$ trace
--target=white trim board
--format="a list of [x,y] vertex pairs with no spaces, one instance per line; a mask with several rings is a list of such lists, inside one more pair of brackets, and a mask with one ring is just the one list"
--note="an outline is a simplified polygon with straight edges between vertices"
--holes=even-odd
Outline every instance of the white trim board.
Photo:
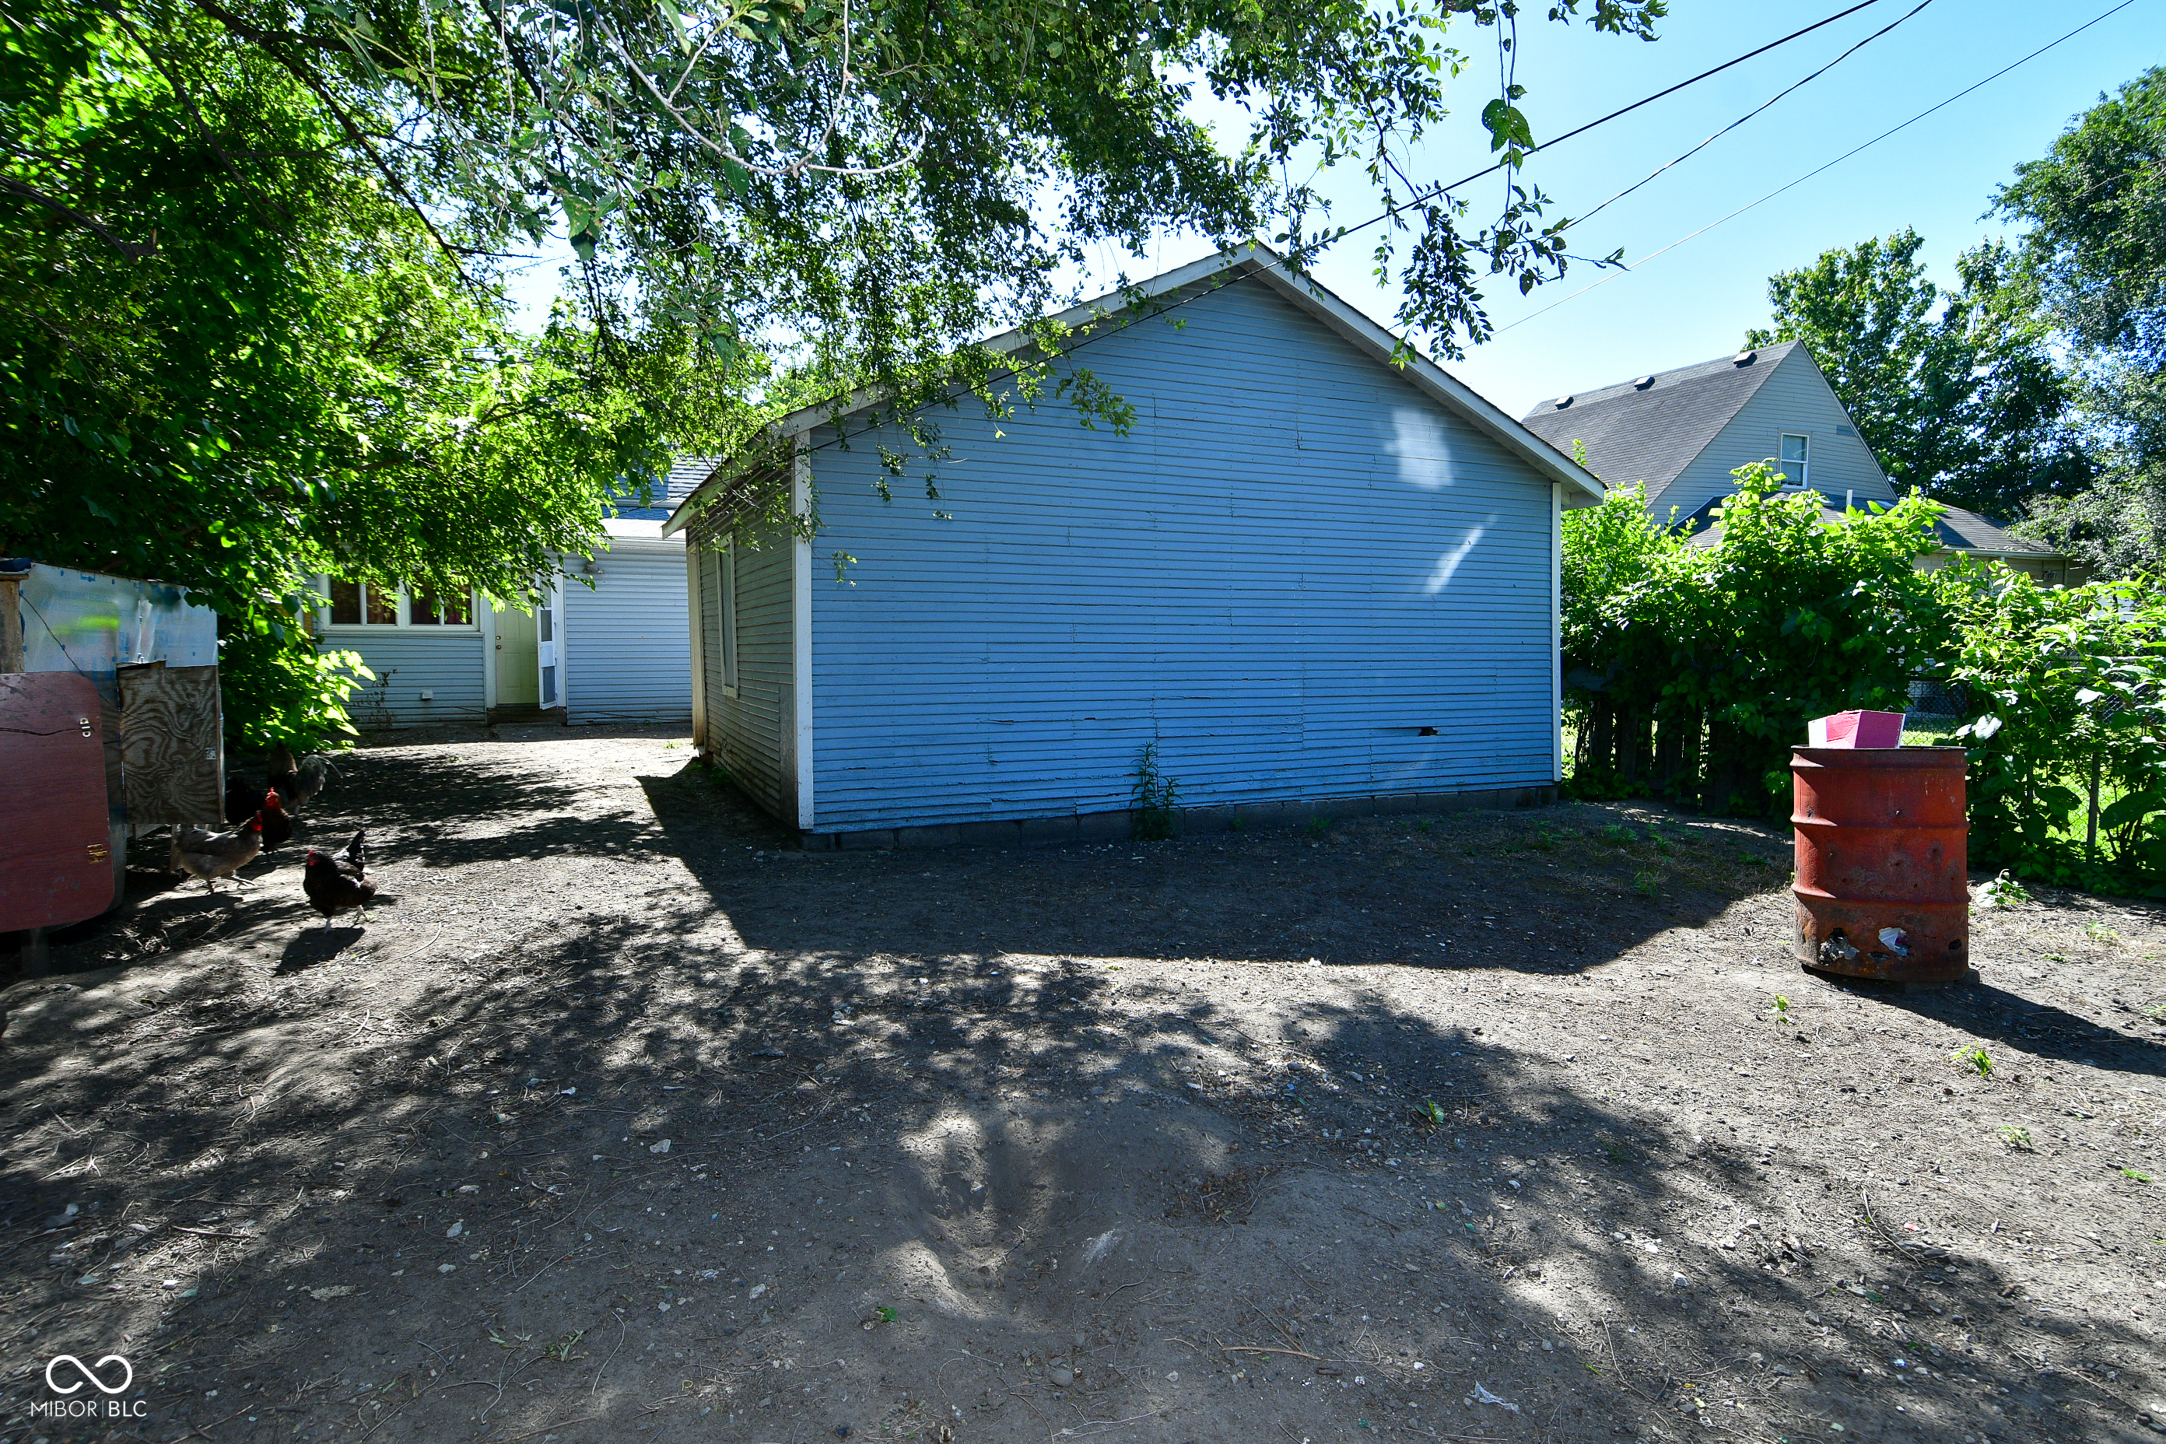
[[[792,545],[793,691],[796,739],[795,756],[798,827],[811,832],[815,818],[813,735],[812,587],[813,550],[809,539],[798,535]],[[799,435],[796,440],[791,493],[791,516],[801,519],[809,515],[812,468],[807,436]]]

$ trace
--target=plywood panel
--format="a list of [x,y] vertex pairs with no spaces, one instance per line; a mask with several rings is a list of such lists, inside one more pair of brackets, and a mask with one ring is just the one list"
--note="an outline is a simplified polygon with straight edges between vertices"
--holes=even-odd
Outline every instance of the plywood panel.
[[192,824],[223,827],[222,726],[217,667],[167,667],[163,662],[119,668],[124,799],[129,821],[135,825]]

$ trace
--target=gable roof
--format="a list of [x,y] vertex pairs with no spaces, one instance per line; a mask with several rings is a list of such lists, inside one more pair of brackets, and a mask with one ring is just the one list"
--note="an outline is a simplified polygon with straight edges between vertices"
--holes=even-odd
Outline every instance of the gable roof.
[[[1936,535],[1944,548],[1992,557],[2027,556],[2059,558],[2063,554],[2048,544],[2017,536],[1980,514],[1941,502],[1942,510],[1935,524]],[[1720,533],[1720,520],[1715,514],[1729,498],[1716,498],[1678,522],[1681,527],[1690,527],[1689,546],[1704,547],[1713,545]],[[1841,522],[1845,512],[1823,493],[1822,519],[1829,522]]]
[[1521,420],[1528,429],[1563,450],[1580,440],[1609,483],[1624,485],[1645,481],[1650,502],[1698,456],[1802,343],[1790,341],[1539,403]]
[[659,485],[646,494],[646,504],[641,504],[642,490],[637,484],[623,485],[613,491],[612,516],[630,520],[666,521],[673,511],[716,471],[722,459],[710,457],[680,457],[674,461],[670,470]]
[[[1379,364],[1389,366],[1418,389],[1531,465],[1542,477],[1567,486],[1567,506],[1593,505],[1605,494],[1601,483],[1543,436],[1537,434],[1355,308],[1308,277],[1289,273],[1285,259],[1263,243],[1251,242],[1151,278],[1123,292],[1111,292],[1062,313],[1054,319],[1079,333],[1094,331],[1108,334],[1130,323],[1125,314],[1136,300],[1164,300],[1175,305],[1188,298],[1178,294],[1193,288],[1198,295],[1234,282],[1255,281],[1305,310]],[[846,418],[882,403],[886,398],[868,391],[805,406],[768,427],[768,437],[776,440],[800,436],[841,416]],[[726,462],[678,506],[665,531],[680,530],[705,504],[726,493]],[[1001,354],[1028,356],[1034,343],[1019,327],[989,339],[985,346]],[[1079,345],[1093,338],[1079,334]]]

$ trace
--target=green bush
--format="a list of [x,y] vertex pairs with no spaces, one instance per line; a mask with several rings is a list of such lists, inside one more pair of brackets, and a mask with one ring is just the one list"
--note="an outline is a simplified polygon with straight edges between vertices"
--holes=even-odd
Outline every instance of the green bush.
[[1970,852],[1979,866],[2009,867],[2022,876],[2112,890],[2157,891],[2166,880],[2166,608],[2166,596],[2138,582],[2117,581],[2054,591],[2000,567],[1963,562],[1943,574],[1957,629],[1949,674],[1968,718],[1950,739],[1969,748]]
[[1613,492],[1602,505],[1565,516],[1563,621],[1568,693],[1580,746],[1572,783],[1581,795],[1663,794],[1716,810],[1758,815],[1787,812],[1787,753],[1811,717],[1855,707],[1902,709],[1910,677],[1929,674],[1948,647],[1949,617],[1941,582],[1915,569],[1915,559],[1937,548],[1931,503],[1915,498],[1829,523],[1817,493],[1781,494],[1779,476],[1758,462],[1736,471],[1740,490],[1725,504],[1718,542],[1694,547],[1678,529],[1647,517],[1638,487]]
[[1962,710],[1949,743],[1970,749],[1971,859],[1980,865],[2105,890],[2166,893],[2166,597],[2152,583],[2121,581],[2050,590],[1998,563],[1962,558],[1933,572],[1916,570],[1916,559],[1936,549],[1932,503],[1917,497],[1829,522],[1815,493],[1784,495],[1766,466],[1741,468],[1715,544],[1695,547],[1675,524],[1649,518],[1639,487],[1613,491],[1602,505],[1566,515],[1562,610],[1569,723],[1576,742],[1570,790],[1591,798],[1657,794],[1710,810],[1781,817],[1792,792],[1786,757],[1812,717],[1852,708],[1905,709],[1912,679],[1945,681]]

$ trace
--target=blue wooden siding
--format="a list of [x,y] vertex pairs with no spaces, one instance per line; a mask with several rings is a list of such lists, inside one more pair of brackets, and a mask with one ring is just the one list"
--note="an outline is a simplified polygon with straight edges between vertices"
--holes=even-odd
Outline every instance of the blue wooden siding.
[[601,572],[592,589],[581,583],[579,564],[571,564],[563,588],[563,643],[568,721],[578,723],[613,721],[682,721],[691,718],[689,617],[686,606],[685,552],[681,541],[650,542],[619,539],[596,559]]
[[[472,628],[328,628],[317,638],[322,649],[357,651],[379,680],[364,685],[348,703],[355,724],[366,729],[388,725],[398,727],[443,723],[471,724],[486,721],[483,635]],[[419,695],[424,690],[433,692],[433,701],[422,701]]]
[[739,786],[762,806],[794,827],[796,820],[796,779],[794,763],[794,658],[792,576],[792,541],[781,529],[762,526],[739,532],[735,554],[738,696],[724,695],[722,568],[717,550],[694,546],[702,570],[704,695],[707,715],[707,749],[719,757]]
[[[1526,465],[1302,311],[1255,284],[1238,284],[1182,308],[1182,326],[1147,320],[1081,354],[1138,412],[1131,435],[1083,429],[1059,401],[993,425],[967,409],[938,416],[956,458],[937,467],[947,521],[935,518],[914,476],[881,503],[872,437],[840,450],[816,430],[812,463],[824,525],[811,575],[815,832],[1061,816],[1128,808],[1140,749],[1153,740],[1185,807],[1535,786],[1553,782],[1551,486]],[[838,550],[859,558],[838,584],[830,560]]]

